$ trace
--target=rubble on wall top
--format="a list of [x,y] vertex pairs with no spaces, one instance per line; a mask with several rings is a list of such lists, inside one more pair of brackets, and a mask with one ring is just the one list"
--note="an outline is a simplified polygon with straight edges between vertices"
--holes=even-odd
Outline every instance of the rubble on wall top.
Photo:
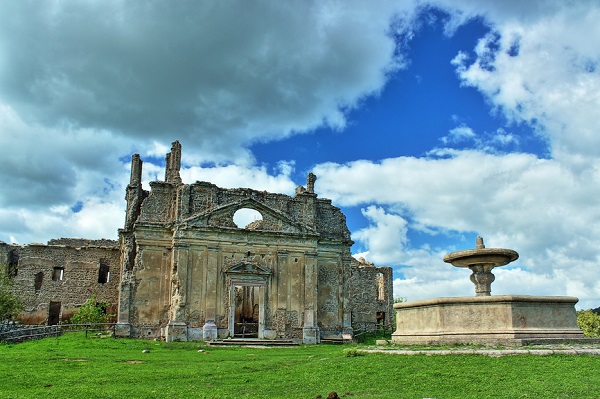
[[[47,245],[58,246],[81,247],[118,247],[119,242],[115,240],[105,239],[95,239],[73,238],[60,238],[49,240]],[[44,245],[43,243],[38,245]]]

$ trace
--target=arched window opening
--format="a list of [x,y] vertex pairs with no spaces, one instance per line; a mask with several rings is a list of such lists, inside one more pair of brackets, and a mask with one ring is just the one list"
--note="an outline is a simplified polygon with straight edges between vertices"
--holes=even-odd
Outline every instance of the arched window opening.
[[246,208],[241,208],[234,213],[233,220],[237,227],[240,228],[253,229],[257,228],[260,223],[263,219],[262,214],[254,209]]

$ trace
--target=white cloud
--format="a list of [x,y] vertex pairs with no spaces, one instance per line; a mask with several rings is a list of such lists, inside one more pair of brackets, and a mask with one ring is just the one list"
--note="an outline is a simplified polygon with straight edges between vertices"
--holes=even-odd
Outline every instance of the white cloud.
[[600,27],[597,22],[600,17],[600,5],[589,2],[563,3],[561,7],[558,2],[543,10],[535,8],[520,16],[517,12],[488,13],[488,18],[493,28],[493,32],[480,40],[475,50],[475,58],[471,59],[463,52],[453,60],[463,84],[475,87],[482,92],[491,103],[513,121],[529,123],[549,142],[553,157],[578,166],[589,157],[595,158],[600,144],[600,137],[597,133],[600,116],[600,49],[591,37],[600,37]]
[[358,258],[363,257],[372,262],[380,264],[397,263],[398,259],[402,258],[407,240],[407,221],[398,215],[386,213],[384,209],[374,206],[370,206],[361,210],[362,214],[372,223],[369,227],[359,230],[352,234],[353,239],[363,242],[366,247],[368,247],[368,251],[354,255]]
[[380,2],[377,7],[361,2],[264,2],[258,3],[211,1],[206,2],[180,1],[176,5],[159,3],[107,3],[102,1],[38,3],[10,1],[0,4],[0,49],[3,61],[0,71],[1,100],[10,104],[27,123],[53,126],[66,122],[85,129],[102,127],[134,140],[148,140],[155,149],[176,138],[168,135],[175,133],[179,139],[199,148],[203,161],[228,162],[235,160],[249,161],[253,157],[244,147],[255,141],[278,139],[324,126],[342,130],[346,124],[346,114],[365,96],[376,94],[383,88],[389,74],[401,67],[404,62],[389,31],[391,22],[402,9],[392,1]]
[[467,48],[453,60],[462,83],[478,89],[493,108],[514,122],[531,126],[549,144],[551,158],[545,160],[531,154],[502,153],[519,140],[507,128],[478,133],[460,121],[441,143],[445,145],[472,143],[471,150],[439,148],[424,156],[317,165],[319,195],[333,199],[337,205],[362,206],[370,226],[353,233],[373,261],[406,266],[394,283],[399,295],[412,299],[473,293],[467,272],[442,263],[444,253],[462,248],[414,247],[408,238],[413,230],[437,236],[472,231],[484,235],[487,245],[516,249],[522,255],[515,267],[499,269],[493,293],[509,292],[576,295],[592,307],[600,298],[600,287],[594,274],[600,261],[596,245],[600,240],[600,171],[598,123],[600,116],[600,48],[592,38],[600,37],[600,7],[595,2],[438,0],[401,5],[384,1],[375,6],[362,2],[265,2],[258,6],[239,2],[120,3],[3,1],[0,5],[0,176],[0,239],[25,243],[60,236],[113,237],[124,216],[123,186],[128,182],[129,155],[136,152],[148,158],[144,163],[144,182],[164,178],[164,168],[159,165],[170,142],[178,138],[185,147],[182,174],[184,181],[207,180],[224,187],[248,187],[292,194],[293,162],[283,162],[276,171],[257,163],[247,146],[254,142],[281,139],[324,126],[339,130],[346,128],[348,115],[367,96],[378,95],[393,72],[406,65],[403,54],[418,28],[412,18],[417,8],[430,3],[451,13],[445,29],[449,35],[471,18],[483,17],[492,30],[474,49]]
[[[377,8],[361,2],[331,2],[263,3],[179,1],[177,5],[160,3],[52,2],[9,1],[0,3],[0,146],[4,151],[0,161],[0,205],[14,216],[0,227],[0,239],[44,241],[56,235],[97,235],[98,227],[85,222],[84,215],[94,207],[84,199],[92,197],[108,209],[125,209],[120,185],[127,182],[129,155],[138,152],[144,157],[144,182],[164,178],[160,165],[170,142],[178,138],[185,147],[182,172],[186,178],[212,181],[223,186],[247,186],[291,193],[294,187],[289,178],[291,161],[274,172],[257,164],[247,146],[255,142],[281,139],[324,126],[343,130],[348,113],[365,97],[380,93],[390,74],[405,65],[389,26],[402,10],[394,1],[381,2]],[[69,209],[78,202],[84,202],[84,209],[76,214],[55,215],[55,209]],[[216,165],[214,170],[197,166]],[[52,222],[36,224],[35,220]]]
[[463,141],[472,140],[476,137],[476,133],[469,127],[465,125],[461,125],[449,131],[449,135],[442,137],[441,141],[445,144],[457,143]]
[[[596,243],[600,241],[600,211],[595,200],[600,196],[600,160],[596,160],[585,173],[578,173],[561,165],[558,161],[541,159],[529,154],[494,155],[478,151],[441,150],[434,154],[442,157],[419,158],[405,157],[383,160],[378,163],[367,161],[357,161],[345,165],[323,164],[316,167],[320,193],[336,202],[348,206],[371,204],[367,216],[377,224],[353,236],[365,246],[370,258],[381,257],[388,263],[414,266],[415,251],[420,250],[419,256],[445,267],[441,262],[443,255],[438,248],[428,251],[423,248],[414,248],[406,240],[406,225],[385,223],[385,219],[409,218],[408,228],[433,233],[476,232],[484,236],[488,246],[516,249],[522,256],[518,263],[526,268],[533,282],[541,276],[561,270],[573,281],[582,281],[588,290],[585,296],[600,299],[600,291],[590,285],[590,276],[583,276],[590,270],[594,270],[600,262]],[[555,294],[569,294],[569,288],[553,279],[545,280]],[[414,267],[403,272],[410,281],[414,277],[421,281],[423,268]],[[436,282],[443,275],[436,273],[430,275],[428,292],[433,295]],[[400,215],[387,215],[381,210],[382,206],[398,210]],[[465,248],[444,248],[445,252],[474,247],[469,243]],[[402,253],[394,252],[391,238],[398,240],[396,247]],[[528,293],[544,290],[532,284]],[[412,295],[398,294],[402,296],[421,295],[416,287]],[[448,292],[443,289],[436,296],[447,296]],[[436,257],[427,256],[427,252],[436,253]],[[521,284],[528,286],[526,279]]]
[[197,181],[207,181],[225,188],[234,188],[238,187],[251,188],[258,190],[265,190],[271,192],[275,192],[293,194],[296,186],[290,178],[291,169],[286,164],[282,164],[280,169],[276,175],[270,174],[268,170],[263,166],[249,167],[243,167],[236,165],[232,165],[208,168],[196,167],[185,168],[181,170],[181,176],[183,181],[188,184]]

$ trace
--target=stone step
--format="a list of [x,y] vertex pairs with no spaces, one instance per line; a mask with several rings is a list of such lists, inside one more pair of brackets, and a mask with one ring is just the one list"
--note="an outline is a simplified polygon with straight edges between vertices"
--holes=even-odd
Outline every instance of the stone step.
[[340,344],[351,343],[352,341],[351,339],[339,338],[321,338],[320,343],[327,344]]
[[255,339],[226,339],[222,340],[219,340],[207,342],[209,346],[295,346],[300,345],[294,341],[288,340],[277,340]]

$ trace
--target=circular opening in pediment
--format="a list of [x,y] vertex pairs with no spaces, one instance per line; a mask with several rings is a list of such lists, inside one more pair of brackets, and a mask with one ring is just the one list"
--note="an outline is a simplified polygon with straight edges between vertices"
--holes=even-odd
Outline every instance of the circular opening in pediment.
[[254,226],[258,225],[263,218],[261,213],[254,209],[246,208],[241,208],[234,213],[233,220],[238,228],[251,228]]

